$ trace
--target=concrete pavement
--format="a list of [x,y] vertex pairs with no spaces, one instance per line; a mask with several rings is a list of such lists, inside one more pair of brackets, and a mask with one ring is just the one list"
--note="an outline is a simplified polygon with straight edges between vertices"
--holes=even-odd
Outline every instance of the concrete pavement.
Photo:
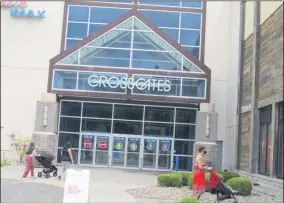
[[[128,193],[127,194],[126,190],[156,185],[156,174],[151,174],[143,172],[137,171],[125,171],[120,169],[100,168],[87,168],[91,171],[90,179],[89,202],[138,202],[136,201],[142,202],[142,199],[137,200]],[[1,186],[3,181],[4,180],[12,180],[19,183],[23,183],[21,177],[24,170],[25,165],[16,165],[10,166],[1,167]],[[63,194],[64,181],[61,181],[56,178],[52,177],[48,179],[44,177],[34,179],[28,178],[28,180],[23,180],[27,183],[40,184],[48,185],[59,188],[58,192],[59,190]],[[41,171],[41,169],[35,169],[35,173]],[[47,191],[51,192],[52,189],[48,188]],[[7,187],[11,187],[8,184]],[[19,186],[21,188],[25,186]]]

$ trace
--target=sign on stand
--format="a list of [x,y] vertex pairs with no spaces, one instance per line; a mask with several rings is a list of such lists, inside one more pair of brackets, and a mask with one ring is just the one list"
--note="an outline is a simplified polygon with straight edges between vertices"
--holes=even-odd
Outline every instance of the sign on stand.
[[88,201],[89,183],[90,175],[90,171],[88,170],[80,170],[68,169],[66,172],[66,178],[64,188],[64,192],[63,203],[69,203],[74,202],[79,203],[77,202],[83,203],[87,203]]

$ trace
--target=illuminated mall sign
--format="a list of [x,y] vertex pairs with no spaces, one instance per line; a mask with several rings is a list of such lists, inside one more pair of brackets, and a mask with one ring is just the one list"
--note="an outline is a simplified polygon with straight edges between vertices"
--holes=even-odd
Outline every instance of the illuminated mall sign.
[[34,18],[45,18],[46,11],[45,10],[41,10],[33,11],[35,10],[26,9],[27,5],[27,1],[1,1],[1,7],[7,7],[11,8],[10,11],[10,16],[17,17]]
[[108,77],[100,75],[92,74],[88,79],[88,84],[92,87],[103,87],[127,89],[132,89],[136,88],[139,90],[153,90],[169,92],[171,89],[171,82],[170,80],[158,79],[154,79],[144,78],[140,77],[136,79],[132,77],[131,78],[123,77],[118,77],[114,76]]

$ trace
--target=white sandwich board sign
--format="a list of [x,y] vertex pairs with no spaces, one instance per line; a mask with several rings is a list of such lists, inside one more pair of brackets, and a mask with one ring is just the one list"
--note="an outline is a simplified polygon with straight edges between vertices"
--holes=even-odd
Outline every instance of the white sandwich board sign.
[[90,175],[90,171],[88,170],[80,170],[68,169],[66,172],[66,178],[64,186],[64,192],[63,203],[79,203],[77,202],[83,203],[87,203],[88,201],[89,183]]

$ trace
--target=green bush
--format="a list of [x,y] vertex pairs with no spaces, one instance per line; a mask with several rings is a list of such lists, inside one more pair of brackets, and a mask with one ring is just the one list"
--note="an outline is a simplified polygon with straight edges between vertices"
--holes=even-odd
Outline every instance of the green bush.
[[184,198],[176,202],[179,203],[214,203],[211,201],[203,201],[199,200],[196,198],[192,196],[185,196]]
[[162,174],[158,176],[158,185],[164,187],[181,187],[182,185],[182,178],[180,174],[175,174],[176,173],[172,174]]
[[189,176],[193,173],[191,172],[172,172],[172,174],[177,174],[181,175],[182,181],[182,186],[188,186],[188,180]]
[[1,167],[3,167],[9,165],[7,161],[5,160],[3,161],[1,161]]
[[252,184],[250,180],[246,178],[236,177],[228,180],[225,184],[230,187],[234,190],[238,192],[239,196],[240,195],[246,196],[251,194],[252,188]]
[[240,177],[241,176],[237,173],[229,172],[219,172],[219,174],[223,175],[224,179],[223,181],[225,182],[232,178],[236,177]]
[[[206,172],[205,175],[205,181],[207,186],[207,190],[211,189],[210,188],[209,182],[210,176],[210,172]],[[193,173],[189,175],[188,181],[188,185],[190,189],[193,189]],[[224,180],[224,178],[222,174],[218,173],[217,174],[220,178],[223,182]]]

